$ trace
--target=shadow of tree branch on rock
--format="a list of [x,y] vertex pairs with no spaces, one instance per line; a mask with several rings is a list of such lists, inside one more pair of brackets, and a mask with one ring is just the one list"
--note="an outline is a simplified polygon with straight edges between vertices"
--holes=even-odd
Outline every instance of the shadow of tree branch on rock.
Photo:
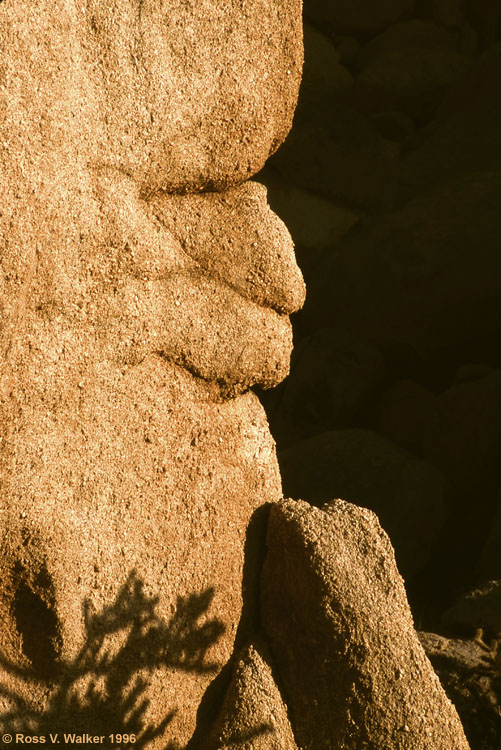
[[[8,675],[32,684],[44,684],[52,693],[45,711],[34,709],[20,693],[0,683],[0,695],[8,700],[11,708],[0,716],[0,731],[36,735],[60,734],[61,743],[65,733],[77,734],[107,735],[111,732],[135,736],[135,741],[122,741],[120,747],[146,748],[152,741],[162,736],[176,714],[176,710],[169,711],[157,726],[145,725],[145,714],[149,704],[147,693],[151,673],[161,667],[202,674],[217,672],[220,665],[207,660],[207,652],[226,630],[219,619],[207,619],[200,625],[200,619],[207,613],[215,592],[210,588],[201,593],[178,598],[174,614],[167,622],[157,615],[158,598],[145,595],[143,583],[133,570],[113,603],[97,613],[87,599],[84,603],[85,642],[73,661],[55,663],[52,679],[42,678],[33,670],[23,669],[0,656],[0,666]],[[168,742],[164,750],[175,750],[178,745]]]

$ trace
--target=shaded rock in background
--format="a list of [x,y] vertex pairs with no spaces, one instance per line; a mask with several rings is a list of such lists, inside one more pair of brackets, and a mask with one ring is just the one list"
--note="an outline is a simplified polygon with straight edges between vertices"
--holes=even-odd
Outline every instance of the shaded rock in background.
[[[462,494],[482,494],[484,506],[489,504],[489,497],[485,497],[485,491],[489,488],[492,493],[498,486],[498,467],[501,460],[501,373],[492,371],[484,376],[471,381],[457,382],[444,392],[436,396],[413,383],[400,383],[387,393],[383,401],[381,428],[383,433],[398,443],[410,448],[439,468]],[[477,498],[477,508],[481,501]]]
[[403,158],[400,188],[400,196],[403,201],[427,189],[431,185],[482,171],[491,172],[501,169],[501,139],[500,135],[501,109],[498,88],[501,71],[501,45],[497,45],[484,53],[476,62],[469,73],[452,86],[437,113],[438,121],[424,140]]
[[336,0],[336,2],[326,2],[322,0],[304,0],[304,13],[307,19],[311,20],[313,24],[323,28],[327,28],[331,33],[346,34],[375,34],[384,28],[412,10],[414,4],[413,0],[381,0],[377,3],[367,0]]
[[[490,375],[473,381],[456,384],[436,398],[436,411],[424,437],[423,448],[423,455],[441,469],[444,474],[454,482],[459,490],[473,494],[481,488],[496,491],[498,484],[498,469],[501,459],[501,373],[495,372]],[[480,509],[480,497],[475,503]],[[489,499],[484,497],[484,503],[488,504]]]
[[498,96],[499,88],[499,81],[501,74],[501,44],[497,44],[485,52],[474,61],[468,73],[449,89],[437,113],[437,118],[442,121],[460,114],[474,113],[478,116],[501,112],[501,103]]
[[425,17],[430,18],[436,23],[441,25],[446,28],[455,29],[461,27],[465,20],[464,11],[464,0],[423,0],[422,4]]
[[[413,150],[404,155],[401,162],[401,172],[399,186],[399,199],[402,204],[415,197],[427,192],[430,186],[463,181],[469,178],[476,180],[479,173],[497,172],[501,171],[501,113],[495,113],[479,116],[474,110],[434,125],[424,141]],[[486,225],[479,222],[479,229]]]
[[432,419],[432,415],[435,410],[435,394],[418,384],[411,381],[404,380],[398,382],[384,393],[380,406],[379,429],[384,435],[397,444],[419,456],[422,456],[424,436]]
[[411,48],[420,49],[454,49],[456,40],[451,33],[433,23],[414,18],[410,20],[396,23],[368,42],[361,49],[358,56],[359,67],[364,67],[368,62],[382,54]]
[[368,112],[402,111],[410,116],[418,123],[422,124],[431,120],[447,89],[451,84],[463,76],[471,65],[471,60],[453,49],[409,47],[382,53],[371,58],[361,71],[356,80],[355,96],[360,107]]
[[484,49],[495,43],[499,39],[501,31],[501,8],[498,0],[466,0],[465,4],[468,19],[478,33],[480,48]]
[[279,459],[285,496],[302,497],[307,491],[310,501],[319,505],[338,495],[376,512],[395,547],[399,568],[406,579],[416,574],[426,563],[445,520],[444,481],[439,471],[432,466],[412,456],[378,434],[367,430],[352,429],[326,432],[295,444],[290,448],[279,453]]
[[275,681],[268,658],[264,656],[262,648],[250,644],[240,655],[233,672],[233,676],[220,712],[211,731],[209,740],[202,743],[201,750],[239,750],[295,750],[296,745],[288,717],[287,710]]
[[391,545],[373,513],[337,499],[320,510],[302,501],[286,500],[271,509],[268,533],[268,551],[262,573],[262,620],[288,701],[292,725],[298,745],[306,750],[324,750],[328,747],[413,749],[464,750],[468,748],[457,714],[445,695],[424,653],[415,632],[402,581],[397,570]]
[[335,42],[336,48],[339,54],[339,61],[350,69],[356,68],[361,45],[360,41],[356,37],[348,35],[343,35],[335,34]]
[[444,614],[442,618],[443,624],[448,627],[474,631],[480,628],[486,633],[486,638],[497,636],[501,638],[501,580],[499,581],[491,581],[463,596],[450,608]]
[[479,352],[494,359],[500,355],[495,343],[501,333],[499,302],[501,295],[501,256],[498,251],[501,222],[499,203],[501,192],[501,172],[475,174],[431,190],[404,207],[358,226],[339,242],[334,252],[326,256],[310,279],[307,301],[300,321],[304,332],[328,325],[375,342],[385,351],[398,350],[400,362],[406,349],[411,356],[435,360],[435,365],[445,359],[458,365],[468,359],[475,361]]
[[501,504],[499,504],[497,510],[491,522],[491,526],[479,563],[478,570],[478,574],[481,580],[496,579],[501,579]]
[[271,416],[272,431],[281,449],[295,442],[317,433],[350,425],[357,422],[367,405],[381,387],[386,373],[384,360],[377,348],[365,342],[326,328],[317,331],[311,336],[301,340],[294,350],[290,375],[282,385],[276,409]]
[[447,694],[456,707],[472,750],[494,749],[498,747],[501,734],[501,663],[497,654],[476,640],[451,639],[431,633],[419,632],[419,638]]
[[396,111],[389,111],[373,114],[370,119],[370,122],[380,134],[384,138],[390,141],[399,142],[403,141],[411,137],[415,131],[415,125],[413,121],[409,116],[402,112]]
[[335,114],[337,102],[345,99],[353,87],[354,80],[352,75],[339,61],[340,55],[336,47],[330,38],[305,22],[304,29],[304,64],[297,109],[295,115],[295,123],[304,119],[318,120],[319,116],[324,118],[326,110]]
[[277,174],[272,168],[267,167],[256,176],[267,188],[270,207],[282,218],[291,233],[295,246],[295,255],[305,278],[318,265],[326,251],[331,249],[358,221],[359,217],[350,209],[323,196],[291,185]]
[[335,200],[346,201],[362,208],[387,208],[393,204],[398,174],[398,148],[392,143],[383,139],[360,112],[347,105],[339,105],[329,122],[322,118],[317,122],[303,123],[299,121],[282,147],[269,163],[292,185],[317,192]]

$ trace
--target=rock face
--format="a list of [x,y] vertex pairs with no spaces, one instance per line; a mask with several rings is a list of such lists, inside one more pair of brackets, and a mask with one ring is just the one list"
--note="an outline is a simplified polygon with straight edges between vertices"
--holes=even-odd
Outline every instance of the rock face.
[[167,741],[185,744],[195,729],[197,709],[206,688],[230,656],[242,610],[242,579],[246,530],[255,509],[282,496],[274,446],[261,405],[248,389],[251,384],[274,385],[286,375],[292,340],[287,314],[301,305],[304,292],[287,230],[267,208],[264,188],[239,184],[261,167],[289,130],[296,99],[302,58],[299,1],[253,0],[226,4],[119,0],[36,1],[28,7],[8,2],[0,3],[0,170],[1,453],[0,560],[0,719],[7,732],[89,731],[89,727],[137,733],[138,746],[163,747]]
[[301,501],[286,501],[272,507],[268,535],[268,550],[262,577],[262,619],[288,700],[297,744],[306,750],[319,750],[330,747],[398,749],[429,748],[448,750],[452,747],[466,749],[468,745],[455,710],[445,696],[416,636],[402,581],[396,569],[391,545],[373,513],[338,500],[318,510]]
[[37,0],[28,10],[10,3],[2,8],[2,47],[7,51],[4,84],[9,94],[5,125],[10,152],[22,146],[28,113],[37,111],[31,138],[40,141],[46,135],[57,149],[69,129],[73,134],[72,148],[98,166],[133,174],[144,191],[164,188],[179,191],[215,186],[222,188],[245,179],[258,170],[287,133],[293,113],[300,74],[300,4],[294,0],[279,5],[272,0],[232,1],[220,9],[207,0],[194,4],[173,0],[166,6],[158,0],[147,0],[139,4],[124,0],[87,0],[83,3]]

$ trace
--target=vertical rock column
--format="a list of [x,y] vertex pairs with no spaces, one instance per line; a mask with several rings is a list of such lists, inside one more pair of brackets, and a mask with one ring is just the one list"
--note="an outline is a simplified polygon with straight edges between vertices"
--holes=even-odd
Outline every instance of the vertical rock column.
[[200,700],[231,654],[242,609],[242,582],[246,528],[257,507],[279,499],[281,490],[273,443],[262,408],[248,388],[255,383],[272,386],[286,375],[292,340],[287,314],[301,306],[304,292],[288,232],[267,207],[263,188],[243,181],[259,170],[289,130],[297,94],[302,56],[299,0],[231,0],[225,3],[146,0],[37,0],[29,4],[0,2],[0,309],[1,315],[0,476],[0,724],[5,730],[34,735],[135,733],[138,746],[165,747],[166,742],[184,745],[194,732]]

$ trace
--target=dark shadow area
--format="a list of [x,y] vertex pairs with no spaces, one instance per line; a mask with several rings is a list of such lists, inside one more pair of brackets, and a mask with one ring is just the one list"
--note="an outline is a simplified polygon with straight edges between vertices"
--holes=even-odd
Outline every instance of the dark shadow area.
[[[253,513],[247,528],[244,550],[244,563],[242,581],[242,611],[236,634],[232,656],[206,690],[197,714],[197,727],[185,750],[197,750],[206,737],[208,729],[220,709],[230,682],[235,662],[241,650],[260,630],[260,580],[262,567],[266,552],[266,531],[270,507],[268,503],[260,507]],[[244,742],[271,730],[266,726],[253,729],[253,734],[243,738],[234,738],[233,742]]]
[[[338,496],[375,511],[394,544],[416,622],[437,634],[443,631],[449,608],[476,587],[501,576],[501,509],[499,467],[501,463],[501,270],[500,255],[501,145],[499,84],[501,79],[501,3],[497,0],[423,0],[382,3],[333,3],[326,0],[304,0],[305,66],[294,124],[289,137],[256,178],[267,186],[269,203],[290,229],[307,288],[306,306],[293,318],[294,344],[290,376],[276,389],[259,393],[276,440],[285,494],[318,504]],[[500,750],[479,730],[470,740],[473,750]],[[461,711],[483,716],[472,690]],[[483,628],[483,602],[478,599],[475,628]],[[496,609],[497,631],[501,632],[501,611]]]
[[17,630],[22,640],[22,646],[24,654],[31,663],[34,673],[43,680],[50,680],[57,675],[59,668],[58,664],[61,646],[61,640],[59,632],[59,624],[54,605],[54,594],[51,580],[46,568],[42,566],[31,586],[28,577],[22,565],[18,561],[13,568],[13,577],[18,583],[13,603],[13,614]]
[[[26,685],[43,686],[52,693],[46,711],[37,711],[19,694],[0,684],[0,694],[10,702],[11,710],[0,716],[0,732],[46,735],[59,733],[62,746],[64,734],[80,734],[107,735],[111,732],[135,736],[135,742],[123,740],[119,747],[147,748],[153,740],[163,736],[176,713],[176,709],[169,710],[156,726],[144,724],[149,701],[147,697],[150,676],[154,670],[165,668],[208,675],[218,670],[219,665],[207,659],[208,650],[224,633],[224,624],[216,618],[206,619],[215,591],[210,588],[201,593],[178,598],[175,611],[170,620],[164,621],[157,613],[158,598],[145,595],[143,581],[132,571],[112,604],[96,612],[87,599],[84,603],[85,641],[76,657],[70,662],[58,661],[58,676],[42,679],[40,673],[54,654],[44,656],[39,649],[45,645],[47,632],[55,624],[31,591],[22,586],[14,606],[17,621],[24,629],[24,648],[27,656],[31,655],[32,669],[22,669],[0,656],[0,666],[8,675],[23,680]],[[178,746],[168,741],[164,750],[175,750]]]

